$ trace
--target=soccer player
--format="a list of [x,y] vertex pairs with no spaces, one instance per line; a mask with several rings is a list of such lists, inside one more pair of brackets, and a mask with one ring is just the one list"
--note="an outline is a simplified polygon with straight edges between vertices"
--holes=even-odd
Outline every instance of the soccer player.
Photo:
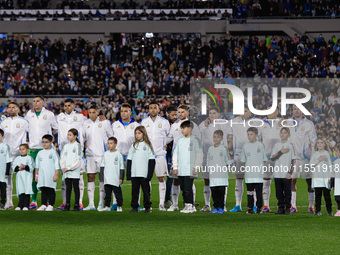
[[340,144],[337,144],[335,147],[335,154],[337,158],[334,162],[333,165],[333,169],[332,173],[334,178],[334,194],[335,200],[337,203],[337,211],[335,215],[333,216],[340,217]]
[[[43,145],[40,139],[46,134],[52,135],[52,129],[57,130],[58,126],[54,114],[46,109],[45,110],[44,103],[44,98],[41,96],[35,96],[33,99],[33,108],[29,111],[27,113],[25,117],[29,124],[29,140],[30,150],[29,155],[35,160],[38,153],[40,151],[43,149]],[[38,193],[37,184],[33,175],[33,179],[32,188],[33,190],[32,201],[28,209],[37,209],[37,197]]]
[[[124,164],[125,170],[127,166],[126,164],[127,157],[129,150],[131,146],[135,140],[135,130],[140,124],[135,121],[131,118],[132,113],[132,109],[130,104],[125,103],[121,105],[120,112],[121,119],[116,121],[112,125],[113,135],[117,140],[118,143],[116,148],[123,156]],[[110,210],[117,210],[117,205],[115,196],[113,196],[113,204]],[[141,206],[139,209],[141,210]]]
[[75,194],[75,202],[74,206],[73,211],[79,211],[80,209],[79,203],[80,195],[79,184],[81,163],[82,157],[82,148],[79,142],[78,138],[79,134],[76,129],[70,129],[67,136],[69,143],[65,145],[61,153],[60,160],[60,164],[64,177],[65,175],[66,191],[66,204],[62,211],[70,211],[70,204],[72,188],[73,187]]
[[[59,162],[59,157],[56,151],[52,147],[53,136],[49,134],[47,134],[42,137],[42,142],[44,149],[39,151],[36,157],[35,164],[35,180],[37,183],[37,187],[41,192],[41,206],[36,211],[54,211],[53,205],[54,206],[56,194],[55,195],[56,184],[57,184],[60,167]],[[50,203],[47,207],[47,200]]]
[[3,143],[4,137],[4,132],[1,128],[0,131],[0,187],[1,197],[0,206],[0,210],[5,210],[6,194],[6,189],[8,176],[9,176],[12,159],[9,146],[4,142]]
[[159,106],[156,102],[151,102],[149,106],[149,117],[143,119],[141,125],[145,127],[147,131],[148,136],[150,140],[155,154],[156,160],[155,172],[159,182],[159,211],[166,211],[164,206],[166,189],[165,176],[168,176],[168,172],[166,158],[166,152],[164,148],[166,144],[166,140],[170,130],[170,126],[169,121],[159,116],[160,111]]
[[[9,117],[2,121],[0,124],[1,129],[3,130],[5,135],[4,142],[10,147],[10,151],[13,159],[20,155],[19,146],[27,141],[27,134],[29,126],[28,125],[28,121],[18,115],[19,111],[19,106],[16,102],[12,102],[8,104],[8,111]],[[14,209],[12,198],[12,192],[13,188],[12,181],[12,170],[11,170],[8,177],[7,186],[7,202],[5,208],[8,209]]]
[[[254,127],[251,127],[247,129],[247,134],[249,142],[245,143],[242,148],[241,157],[241,162],[243,167],[247,168],[245,172],[245,181],[247,188],[248,209],[247,214],[261,213],[261,209],[263,204],[262,196],[263,180],[263,167],[267,160],[265,153],[265,149],[263,144],[257,140],[258,133],[258,129]],[[256,196],[257,200],[256,202],[257,212],[254,211],[255,204],[254,199],[254,191],[256,192]]]
[[94,184],[96,174],[99,173],[100,185],[100,197],[99,201],[98,210],[103,210],[103,205],[105,192],[104,191],[104,179],[100,172],[100,167],[104,153],[107,149],[107,144],[108,138],[113,136],[112,126],[108,120],[102,121],[99,120],[99,112],[96,107],[97,106],[92,105],[89,109],[89,116],[90,118],[83,123],[83,134],[84,140],[87,144],[85,153],[87,165],[86,170],[88,178],[88,191],[89,205],[83,210],[95,210],[94,202],[95,182]]
[[29,146],[26,144],[21,144],[19,147],[19,151],[20,155],[15,158],[12,164],[12,168],[16,176],[16,189],[19,200],[18,206],[15,210],[19,210],[28,211],[29,204],[30,200],[30,195],[34,194],[33,193],[32,186],[32,180],[33,176],[32,173],[34,170],[34,163],[33,158],[28,155],[29,150]]
[[[59,150],[62,151],[63,147],[68,143],[67,136],[69,130],[73,128],[79,131],[79,140],[81,145],[84,146],[83,139],[82,130],[83,122],[87,119],[83,114],[79,114],[74,111],[75,107],[74,101],[71,99],[66,99],[64,102],[64,108],[63,106],[65,112],[61,113],[57,116],[58,130],[58,142]],[[66,202],[66,185],[63,176],[62,187],[62,193],[63,201],[60,207],[57,208],[57,210],[63,210],[65,206]],[[81,210],[83,209],[82,200],[84,189],[83,175],[81,172],[80,179],[80,198],[79,205]]]
[[181,124],[181,128],[183,136],[179,139],[173,152],[173,173],[178,176],[179,181],[182,194],[185,205],[184,209],[179,212],[184,213],[192,213],[197,211],[193,203],[193,182],[194,178],[197,178],[197,168],[202,166],[203,157],[203,153],[200,141],[191,133],[193,128],[193,124],[189,121],[185,121]]
[[297,179],[301,175],[302,178],[306,179],[309,201],[309,207],[308,212],[314,214],[314,210],[313,206],[314,202],[314,192],[311,186],[312,178],[311,173],[306,166],[311,156],[315,146],[317,137],[315,129],[313,122],[309,120],[305,117],[300,109],[296,105],[293,108],[293,112],[292,123],[294,119],[297,123],[297,126],[291,128],[291,141],[294,146],[297,159],[296,158],[296,163],[295,170],[292,176],[292,198],[291,205],[292,203],[291,212],[293,213],[297,212],[296,203],[296,195],[297,189],[296,185]]
[[294,170],[296,155],[295,157],[294,147],[288,140],[290,136],[290,129],[286,127],[282,127],[280,130],[280,135],[281,141],[275,144],[270,157],[271,161],[275,163],[275,171],[273,171],[273,175],[275,180],[276,193],[276,197],[278,201],[278,209],[276,214],[283,214],[290,215],[291,199],[291,176]]
[[[219,118],[220,114],[220,110],[218,107],[214,106],[209,109],[209,115],[208,119],[202,122],[199,126],[199,130],[201,131],[202,135],[203,150],[205,151],[205,157],[206,153],[210,147],[214,145],[213,137],[214,131],[219,130],[223,130],[226,135],[226,136],[231,133],[231,129],[230,129],[229,125],[227,125],[215,124],[214,121]],[[204,180],[205,184],[204,189],[204,194],[205,206],[199,211],[207,211],[207,212],[211,211],[210,203],[211,191],[209,185],[209,172],[207,171],[203,171],[205,172],[202,172],[201,176]],[[205,164],[207,161],[206,156],[205,158],[204,156],[204,160]]]
[[274,167],[275,163],[270,157],[272,153],[274,145],[280,141],[280,128],[282,127],[281,122],[283,119],[278,118],[279,112],[277,108],[273,113],[268,115],[264,120],[264,126],[260,127],[261,133],[260,141],[265,145],[266,155],[268,159],[267,164],[267,170],[263,174],[263,196],[264,206],[261,213],[266,213],[271,211],[269,205],[271,187],[271,183],[273,176],[273,172],[268,169],[274,169],[269,166]]
[[144,201],[143,202],[145,210],[143,211],[146,213],[150,213],[152,203],[150,199],[150,182],[153,175],[154,170],[156,163],[152,145],[150,140],[149,140],[147,132],[144,126],[140,126],[135,129],[135,142],[131,146],[128,154],[127,161],[127,179],[130,180],[131,178],[132,188],[132,198],[131,202],[132,210],[129,212],[138,212],[139,202],[138,204],[138,199],[140,191],[140,187],[142,188]]
[[207,165],[206,163],[207,168],[212,167],[214,171],[209,172],[209,184],[212,194],[214,210],[209,213],[217,213],[222,214],[225,212],[224,208],[224,204],[226,204],[226,193],[228,185],[228,172],[226,167],[229,165],[230,161],[229,151],[225,146],[221,144],[223,140],[223,130],[215,130],[213,136],[214,145],[209,148],[207,154]]
[[124,179],[124,172],[125,168],[124,165],[124,161],[121,153],[116,150],[117,143],[117,139],[114,137],[110,137],[108,140],[108,150],[104,154],[101,164],[101,172],[104,177],[105,201],[105,207],[100,211],[110,211],[110,207],[112,191],[115,195],[117,200],[117,212],[122,212],[123,199],[121,187]]

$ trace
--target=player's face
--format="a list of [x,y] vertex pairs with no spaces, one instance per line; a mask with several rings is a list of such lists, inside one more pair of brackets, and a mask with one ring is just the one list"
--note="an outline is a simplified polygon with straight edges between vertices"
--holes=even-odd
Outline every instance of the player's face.
[[128,120],[129,120],[132,113],[130,109],[131,108],[126,107],[122,107],[121,110],[121,118],[123,121]]
[[293,116],[296,118],[300,118],[302,116],[302,112],[298,107],[294,106],[293,109]]
[[8,107],[8,112],[10,117],[17,116],[19,111],[19,109],[16,105],[12,104],[11,103]]
[[69,142],[74,142],[75,141],[77,137],[71,132],[68,132],[67,138]]
[[64,104],[64,110],[67,114],[71,114],[72,110],[73,111],[75,107],[75,105],[69,102],[68,102]]
[[110,140],[108,140],[108,149],[111,150],[112,150],[116,147],[116,143],[114,141]]
[[0,134],[0,141],[2,142],[4,138],[4,136]]
[[42,144],[44,149],[48,149],[51,148],[52,141],[51,143],[50,141],[46,139],[42,139]]
[[178,111],[178,119],[182,120],[186,119],[189,115],[188,111],[187,111],[184,109],[179,108]]
[[156,117],[158,115],[160,110],[159,111],[159,106],[155,104],[153,104],[149,106],[149,113],[152,118]]
[[245,108],[244,111],[244,115],[241,115],[242,118],[247,120],[247,118],[248,120],[251,115],[251,113],[248,108]]
[[268,115],[268,117],[267,115],[268,119],[275,119],[278,115],[278,110],[276,109],[273,113]]
[[191,131],[191,128],[189,127],[184,127],[186,128],[181,128],[181,131],[184,136],[186,136],[190,135]]
[[217,134],[214,134],[213,137],[214,144],[218,144],[218,145],[222,142],[223,138],[223,137]]
[[135,136],[136,140],[141,142],[142,141],[144,140],[144,135],[141,131],[137,130],[136,129]]
[[92,121],[95,121],[97,118],[99,114],[97,110],[93,109],[90,109],[89,112],[89,116]]
[[287,140],[288,139],[290,135],[287,131],[283,129],[283,130],[280,131],[280,138],[283,140]]
[[40,98],[36,97],[38,98],[34,98],[33,100],[33,104],[34,110],[38,111],[42,111],[41,110],[44,104],[44,101]]
[[168,117],[171,122],[175,122],[177,117],[177,112],[175,111],[171,111],[173,112],[168,113]]
[[27,148],[25,146],[21,146],[20,145],[19,150],[21,156],[26,156],[28,152]]
[[218,118],[219,117],[219,113],[215,110],[210,110],[209,113],[209,118],[210,120],[214,120]]
[[248,140],[251,142],[255,142],[256,140],[257,134],[256,136],[255,132],[249,131],[248,133],[247,131]]
[[325,145],[324,141],[323,141],[319,139],[317,142],[317,149],[320,150],[324,150],[326,145]]

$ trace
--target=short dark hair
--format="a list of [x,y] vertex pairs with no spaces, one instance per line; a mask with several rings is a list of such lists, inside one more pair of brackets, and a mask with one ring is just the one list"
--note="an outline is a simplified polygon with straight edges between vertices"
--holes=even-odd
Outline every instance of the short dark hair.
[[92,104],[89,108],[90,109],[88,110],[93,109],[97,111],[97,109],[96,105]]
[[10,102],[8,105],[8,106],[12,104],[13,105],[14,105],[19,108],[20,108],[19,104],[15,102]]
[[132,112],[132,109],[131,105],[127,103],[123,103],[121,106],[121,108],[129,108]]
[[0,135],[4,136],[4,132],[1,128],[0,131]]
[[219,136],[223,137],[223,131],[221,130],[215,130],[213,134],[215,134]]
[[38,95],[36,95],[32,98],[39,98],[44,101],[45,101],[43,97],[44,96]]
[[159,105],[158,104],[159,103],[155,101],[151,101],[149,105],[154,105],[155,103],[158,107]]
[[290,129],[287,127],[282,127],[280,130],[280,134],[282,130],[285,130],[289,135],[290,133]]
[[65,103],[69,103],[74,104],[74,100],[70,99],[67,99],[63,102]]
[[28,151],[29,149],[29,145],[26,143],[22,144],[18,147],[20,148],[21,147],[25,147]]
[[187,111],[189,111],[189,107],[190,106],[186,105],[183,104],[179,106],[178,109],[183,109]]
[[192,129],[193,129],[193,125],[192,122],[189,121],[189,120],[185,120],[187,121],[182,122],[180,126],[181,130],[182,129],[190,127]]
[[171,105],[172,106],[168,106],[166,109],[166,112],[169,113],[173,112],[173,111],[177,112],[177,110],[175,106]]
[[116,137],[112,137],[108,138],[108,141],[110,141],[110,140],[114,142],[116,145],[118,143]]
[[209,108],[209,111],[214,110],[218,113],[222,112],[221,111],[219,107],[217,106],[213,106]]
[[52,135],[48,134],[46,134],[41,138],[44,139],[45,139],[49,141],[50,142],[52,142],[53,138]]
[[247,132],[254,132],[257,136],[258,132],[258,129],[255,127],[251,127],[247,129]]

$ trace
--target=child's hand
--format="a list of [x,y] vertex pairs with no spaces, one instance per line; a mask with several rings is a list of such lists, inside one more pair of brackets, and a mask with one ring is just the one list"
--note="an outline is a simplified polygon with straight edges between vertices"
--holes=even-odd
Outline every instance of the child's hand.
[[24,170],[25,169],[25,165],[21,164],[20,165],[19,170]]
[[178,173],[178,169],[174,169],[173,172],[174,175],[177,175]]
[[291,174],[289,173],[287,173],[286,178],[288,180],[292,179],[291,178]]
[[8,178],[9,176],[10,175],[5,175],[5,178]]
[[38,182],[38,175],[36,175],[35,178],[35,182]]
[[63,168],[62,171],[64,173],[65,173],[69,170],[67,168]]
[[289,152],[290,149],[288,148],[283,148],[282,146],[281,152],[284,154],[288,152]]
[[123,180],[121,178],[119,182],[121,186],[122,183],[123,185]]
[[55,182],[59,181],[58,180],[58,175],[54,175],[53,180]]
[[324,161],[326,158],[324,155],[322,157],[321,155],[318,159],[319,162]]
[[329,178],[328,183],[331,184],[331,178]]
[[193,175],[197,175],[198,173],[197,169],[195,167],[193,170]]

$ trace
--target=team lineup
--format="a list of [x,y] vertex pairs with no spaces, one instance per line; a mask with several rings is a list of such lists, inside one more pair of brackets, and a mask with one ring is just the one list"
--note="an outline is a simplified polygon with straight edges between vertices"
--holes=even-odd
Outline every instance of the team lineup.
[[[159,199],[158,210],[163,211],[179,211],[183,213],[192,213],[197,211],[195,179],[199,177],[204,179],[204,204],[200,211],[221,214],[227,211],[226,205],[230,171],[217,170],[232,167],[236,178],[235,191],[236,204],[229,212],[242,212],[242,200],[245,181],[247,198],[247,214],[258,214],[271,212],[269,203],[271,192],[271,181],[275,181],[275,193],[278,202],[276,214],[289,214],[297,212],[296,197],[297,189],[296,185],[297,179],[301,177],[306,180],[308,191],[308,212],[321,216],[321,199],[324,195],[328,215],[332,215],[331,191],[333,188],[338,211],[334,216],[340,216],[340,181],[339,177],[340,153],[340,144],[335,146],[336,161],[334,160],[326,139],[317,136],[313,122],[307,119],[298,107],[293,106],[293,116],[288,120],[298,124],[291,127],[284,127],[278,109],[263,120],[264,125],[258,128],[247,125],[214,124],[221,114],[219,107],[210,106],[207,117],[204,121],[190,120],[188,105],[181,105],[177,108],[169,106],[166,111],[167,119],[159,116],[160,110],[158,102],[150,102],[149,107],[149,115],[139,123],[131,119],[132,111],[130,104],[121,104],[120,109],[121,119],[111,124],[104,116],[100,116],[97,105],[93,105],[88,109],[89,119],[75,111],[75,102],[71,99],[64,100],[64,112],[56,116],[50,111],[44,108],[44,98],[36,95],[33,99],[33,107],[24,118],[19,116],[19,105],[12,101],[8,106],[9,116],[0,123],[0,160],[1,210],[14,209],[13,200],[13,176],[16,175],[16,194],[20,200],[15,210],[23,210],[54,211],[57,181],[62,172],[62,204],[55,209],[67,211],[71,210],[72,189],[74,193],[74,210],[122,211],[123,198],[129,194],[123,194],[121,187],[125,180],[131,181],[132,189],[131,212],[152,212],[150,181],[155,173],[159,186]],[[244,114],[233,118],[237,122],[245,122],[254,118],[246,105]],[[88,203],[83,207],[84,182],[84,174],[88,175],[87,187]],[[99,175],[99,204],[95,205],[95,176]],[[53,145],[55,132],[59,135],[57,141],[60,154]],[[179,198],[181,191],[185,207],[180,211]],[[41,203],[39,207],[37,199],[39,189],[41,193]],[[141,205],[141,193],[143,193],[143,204]],[[316,168],[325,171],[310,171]],[[213,200],[213,210],[211,206],[211,196]]]

